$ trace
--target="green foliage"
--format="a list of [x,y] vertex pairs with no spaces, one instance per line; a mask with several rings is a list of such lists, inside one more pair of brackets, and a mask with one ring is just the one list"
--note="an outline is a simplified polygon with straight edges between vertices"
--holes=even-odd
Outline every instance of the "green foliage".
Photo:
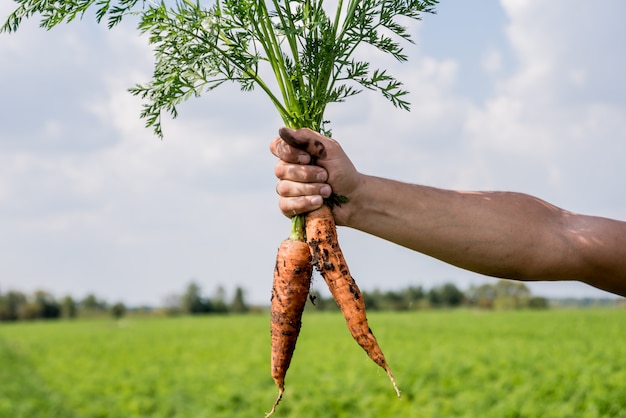
[[[407,92],[399,81],[384,69],[372,69],[370,62],[355,58],[355,51],[363,45],[368,45],[401,61],[407,60],[399,41],[412,42],[409,31],[400,23],[401,19],[420,19],[422,13],[432,13],[437,0],[360,0],[338,1],[333,15],[327,13],[322,0],[281,1],[219,0],[206,9],[199,1],[178,0],[171,6],[166,3],[141,2],[142,9],[135,10],[138,0],[120,0],[114,4],[109,0],[74,0],[63,2],[44,0],[18,0],[20,6],[9,16],[1,31],[16,31],[22,20],[38,13],[41,17],[41,25],[47,29],[83,16],[93,5],[98,23],[106,16],[109,28],[115,26],[125,16],[132,13],[140,15],[139,31],[147,35],[156,55],[152,82],[132,88],[131,92],[147,101],[141,115],[157,134],[162,137],[161,118],[162,111],[177,117],[177,107],[181,102],[215,88],[227,81],[236,82],[245,92],[259,87],[266,93],[288,126],[323,130],[325,107],[330,103],[339,102],[360,92],[359,86],[379,92],[395,106],[408,110]],[[273,74],[273,80],[268,80],[266,74]]]
[[451,283],[447,283],[429,290],[428,299],[430,304],[435,307],[455,307],[460,306],[463,302],[465,297],[462,291],[453,284]]
[[19,319],[20,306],[24,305],[27,301],[26,295],[21,292],[13,291],[9,291],[6,293],[0,293],[0,320],[6,321],[10,321]]
[[74,299],[69,294],[63,297],[61,304],[61,317],[68,319],[71,318],[75,318],[77,315],[78,308],[76,303]]
[[499,280],[494,284],[489,283],[478,286],[474,286],[469,289],[467,293],[467,298],[471,304],[482,308],[505,309],[534,308],[546,308],[548,304],[547,300],[537,297],[532,297],[529,289],[523,282],[508,280]]
[[[294,358],[287,377],[287,388],[276,417],[465,417],[469,418],[534,417],[626,417],[626,399],[623,395],[623,384],[626,380],[626,309],[586,309],[537,311],[426,311],[399,313],[370,313],[370,324],[379,341],[399,383],[404,398],[398,400],[384,373],[368,359],[351,337],[340,314],[306,314]],[[131,319],[120,322],[97,320],[4,324],[0,328],[0,417],[22,418],[195,417],[255,417],[268,411],[277,394],[269,372],[270,340],[267,315]]]
[[[396,311],[439,308],[477,307],[483,309],[497,309],[501,310],[516,309],[544,309],[549,307],[548,299],[536,296],[532,297],[530,291],[524,283],[507,280],[499,280],[494,283],[488,283],[477,287],[475,286],[464,292],[452,283],[446,283],[434,287],[429,290],[419,287],[410,286],[404,289],[383,291],[377,290],[371,291],[363,290],[362,294],[368,311],[382,310],[387,311]],[[336,305],[331,296],[325,298],[314,292],[314,307],[308,307],[319,311],[336,310]]]
[[31,294],[26,294],[18,291],[0,292],[0,321],[51,319],[70,319],[78,316],[82,318],[90,318],[105,317],[110,314],[115,318],[121,318],[129,312],[136,315],[149,315],[208,314],[245,313],[250,311],[244,297],[244,289],[237,287],[231,303],[226,302],[226,290],[222,285],[218,286],[212,297],[205,297],[199,284],[192,281],[186,285],[183,295],[173,294],[164,299],[164,306],[160,309],[155,309],[148,307],[136,307],[129,309],[121,302],[110,305],[93,294],[89,294],[77,303],[72,296],[66,295],[60,301],[48,292],[38,290]]
[[111,316],[115,319],[121,319],[126,313],[126,307],[122,302],[118,302],[118,303],[113,304],[110,309]]
[[100,311],[104,311],[107,309],[107,305],[106,301],[98,299],[98,297],[92,293],[89,294],[81,301],[80,306],[82,310],[97,312]]
[[76,18],[82,18],[87,11],[95,5],[97,22],[101,22],[104,17],[107,17],[108,28],[111,28],[121,21],[123,17],[131,12],[138,0],[120,0],[112,4],[111,0],[66,0],[62,1],[44,0],[14,0],[20,5],[8,18],[4,25],[0,28],[0,32],[13,32],[17,30],[23,19],[31,17],[36,14],[41,15],[40,26],[48,30],[61,23],[69,23]]
[[38,290],[31,295],[27,295],[21,292],[15,291],[10,291],[5,294],[0,293],[0,321],[26,320],[39,319],[52,319],[60,317],[62,307],[50,293],[44,291]]
[[235,295],[231,304],[229,311],[233,313],[245,313],[249,311],[249,308],[245,300],[243,288],[237,287],[235,291]]
[[[259,87],[266,93],[287,125],[321,130],[324,120],[324,112],[327,104],[341,101],[360,92],[347,80],[380,92],[396,106],[408,110],[408,103],[403,98],[407,93],[400,82],[383,70],[370,71],[370,62],[355,60],[352,55],[360,44],[369,44],[401,61],[406,59],[399,44],[385,33],[389,33],[410,41],[408,31],[396,21],[400,17],[419,18],[421,12],[431,12],[434,1],[395,2],[382,0],[370,1],[349,1],[346,8],[340,0],[334,18],[328,16],[321,1],[309,0],[284,2],[276,1],[216,1],[213,7],[205,9],[198,3],[184,0],[176,2],[174,9],[163,4],[144,12],[139,29],[150,36],[150,43],[154,46],[156,61],[153,81],[146,85],[139,85],[130,91],[150,101],[142,114],[158,135],[162,135],[160,124],[161,111],[165,110],[175,117],[177,113],[176,106],[182,101],[212,89],[227,81],[237,82],[244,91]],[[271,71],[278,88],[272,89],[269,81],[263,78],[263,66]]]
[[210,300],[203,298],[200,285],[194,282],[190,282],[181,298],[180,307],[182,312],[188,314],[209,313],[211,309],[211,304]]

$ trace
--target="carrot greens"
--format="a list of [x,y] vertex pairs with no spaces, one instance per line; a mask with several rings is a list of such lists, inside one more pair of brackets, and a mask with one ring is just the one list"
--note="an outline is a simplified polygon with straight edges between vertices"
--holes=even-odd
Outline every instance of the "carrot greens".
[[46,29],[83,17],[89,9],[94,9],[96,20],[112,28],[130,15],[139,19],[138,30],[147,35],[155,56],[154,72],[150,82],[134,86],[130,92],[146,100],[141,115],[159,137],[163,136],[161,117],[164,111],[174,117],[178,116],[177,106],[185,100],[211,90],[228,81],[238,83],[244,92],[258,88],[266,93],[287,126],[294,128],[306,127],[327,133],[324,113],[328,103],[339,102],[366,89],[378,91],[396,107],[408,110],[407,92],[401,82],[384,69],[373,68],[369,61],[354,57],[358,48],[367,44],[401,61],[407,60],[399,41],[412,41],[409,30],[401,23],[402,19],[420,19],[422,13],[433,13],[437,0],[394,1],[390,0],[337,0],[326,6],[322,0],[283,1],[225,0],[211,2],[207,7],[197,0],[162,1],[158,3],[146,0],[71,0],[62,2],[50,0],[15,0],[19,5],[0,29],[6,33],[17,30],[22,20],[37,14],[41,16],[40,25]]

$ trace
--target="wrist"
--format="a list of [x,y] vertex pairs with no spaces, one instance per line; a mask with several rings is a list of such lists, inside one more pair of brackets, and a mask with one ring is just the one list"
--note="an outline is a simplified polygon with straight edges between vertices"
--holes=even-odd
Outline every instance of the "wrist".
[[372,177],[357,172],[357,178],[353,189],[346,197],[348,198],[348,202],[335,207],[333,211],[335,218],[337,224],[353,228],[357,227],[360,218],[362,218],[364,214],[363,210],[365,206],[364,203],[368,201],[367,193]]

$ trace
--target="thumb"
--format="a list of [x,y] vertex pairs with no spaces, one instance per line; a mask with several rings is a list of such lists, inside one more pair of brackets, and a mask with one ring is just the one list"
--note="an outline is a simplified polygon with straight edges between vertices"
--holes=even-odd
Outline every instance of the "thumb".
[[325,143],[326,138],[322,135],[310,129],[306,128],[295,130],[285,127],[279,128],[279,136],[287,143],[291,146],[309,153],[313,157],[317,159],[324,159],[327,155]]

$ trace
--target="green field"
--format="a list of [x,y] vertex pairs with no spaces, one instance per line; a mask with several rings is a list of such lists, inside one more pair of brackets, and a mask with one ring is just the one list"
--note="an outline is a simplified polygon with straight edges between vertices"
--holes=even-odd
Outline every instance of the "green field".
[[[304,326],[287,380],[287,391],[274,417],[577,417],[626,417],[626,310],[619,309],[488,312],[460,310],[370,314],[370,324],[378,338],[403,393],[403,399],[397,399],[385,373],[367,358],[350,336],[339,314],[305,313]],[[269,319],[267,315],[247,315],[113,320],[93,320],[0,324],[0,418],[63,417],[262,417],[271,407],[277,392],[269,373]]]

